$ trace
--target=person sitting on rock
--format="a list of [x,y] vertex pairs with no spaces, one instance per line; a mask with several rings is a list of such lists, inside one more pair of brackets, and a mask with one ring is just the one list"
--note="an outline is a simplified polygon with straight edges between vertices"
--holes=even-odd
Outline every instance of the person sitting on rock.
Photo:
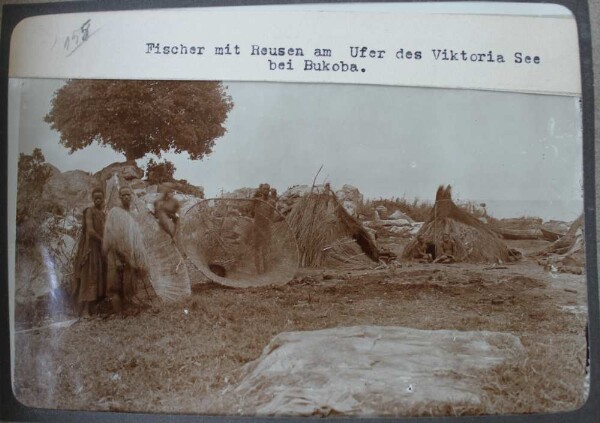
[[254,193],[253,198],[257,199],[261,199],[265,201],[269,200],[268,199],[271,188],[269,184],[267,183],[261,183]]
[[434,263],[444,263],[442,264],[452,263],[456,261],[456,253],[457,251],[455,242],[453,241],[448,233],[444,233],[442,237],[442,241],[439,247],[440,254],[434,261]]
[[177,232],[179,221],[179,217],[178,212],[180,208],[180,203],[173,195],[173,191],[168,191],[163,194],[162,198],[155,201],[154,206],[154,212],[155,216],[158,220],[159,225],[173,240],[175,237]]
[[423,236],[424,235],[417,235],[417,243],[413,251],[413,259],[418,262],[425,263],[429,263],[433,260],[432,255],[427,252],[427,245]]

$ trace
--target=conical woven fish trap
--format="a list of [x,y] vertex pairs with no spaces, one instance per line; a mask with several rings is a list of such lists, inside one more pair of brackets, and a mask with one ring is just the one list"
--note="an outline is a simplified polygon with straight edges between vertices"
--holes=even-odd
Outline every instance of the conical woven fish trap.
[[179,239],[187,257],[206,277],[217,283],[234,287],[250,287],[285,284],[293,278],[298,268],[298,247],[294,236],[283,216],[270,203],[257,199],[207,199],[190,208],[181,219]]

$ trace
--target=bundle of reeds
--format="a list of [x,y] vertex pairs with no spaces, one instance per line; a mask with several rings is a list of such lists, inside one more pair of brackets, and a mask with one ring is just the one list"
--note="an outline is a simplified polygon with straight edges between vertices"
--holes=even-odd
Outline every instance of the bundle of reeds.
[[363,260],[378,261],[378,249],[373,239],[357,220],[349,214],[331,193],[325,193],[319,194],[314,193],[298,198],[287,218],[288,223],[297,240],[300,256],[300,265],[306,267],[334,266]]
[[[448,234],[455,244],[457,252],[457,260],[477,263],[494,262],[492,263],[511,261],[511,255],[508,248],[500,238],[482,222],[457,206],[452,200],[451,186],[439,186],[436,195],[436,201],[431,211],[428,219],[417,233],[417,237],[422,236],[427,244],[434,245],[438,250],[444,234]],[[405,247],[402,255],[404,259],[410,260],[413,256],[414,251],[417,246],[416,238]]]

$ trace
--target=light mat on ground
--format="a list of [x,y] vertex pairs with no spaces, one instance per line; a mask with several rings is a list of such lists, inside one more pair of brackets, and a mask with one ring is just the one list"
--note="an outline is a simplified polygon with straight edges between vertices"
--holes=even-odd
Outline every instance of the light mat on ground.
[[518,337],[509,334],[484,331],[424,330],[401,327],[357,326],[302,332],[286,332],[275,337],[264,350],[261,357],[244,367],[245,375],[233,393],[240,396],[243,412],[260,415],[325,415],[336,413],[359,415],[378,415],[378,410],[391,406],[410,409],[420,404],[437,405],[441,403],[468,404],[479,404],[483,391],[478,374],[511,359],[524,358],[524,350]]

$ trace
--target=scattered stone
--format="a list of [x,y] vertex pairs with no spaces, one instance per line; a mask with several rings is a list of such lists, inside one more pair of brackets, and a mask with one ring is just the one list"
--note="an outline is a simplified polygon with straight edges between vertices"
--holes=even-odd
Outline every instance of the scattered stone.
[[559,268],[559,272],[562,273],[568,273],[577,275],[581,275],[585,272],[583,267],[575,266],[563,266]]
[[133,181],[142,179],[144,175],[144,170],[138,167],[134,160],[127,162],[117,162],[110,165],[93,175],[103,183],[109,179],[115,174],[119,174],[119,176],[130,183]]
[[357,188],[351,185],[345,184],[342,188],[336,191],[335,194],[338,199],[343,206],[350,215],[354,216],[358,216],[358,211],[359,207],[363,202],[363,196]]
[[[307,185],[296,185],[285,191],[279,198],[277,207],[280,212],[285,215],[290,211],[297,200],[299,198],[312,193],[317,194],[323,194],[325,191],[325,185],[315,185],[314,187]],[[358,210],[363,201],[363,196],[356,187],[346,184],[340,189],[335,191],[335,195],[340,203],[351,216],[358,217]],[[241,189],[246,191],[247,188]],[[240,190],[236,190],[235,192],[242,191]]]
[[400,219],[405,220],[412,224],[415,223],[413,219],[408,216],[408,215],[404,213],[399,210],[395,210],[389,217],[389,219],[393,220],[397,220]]

